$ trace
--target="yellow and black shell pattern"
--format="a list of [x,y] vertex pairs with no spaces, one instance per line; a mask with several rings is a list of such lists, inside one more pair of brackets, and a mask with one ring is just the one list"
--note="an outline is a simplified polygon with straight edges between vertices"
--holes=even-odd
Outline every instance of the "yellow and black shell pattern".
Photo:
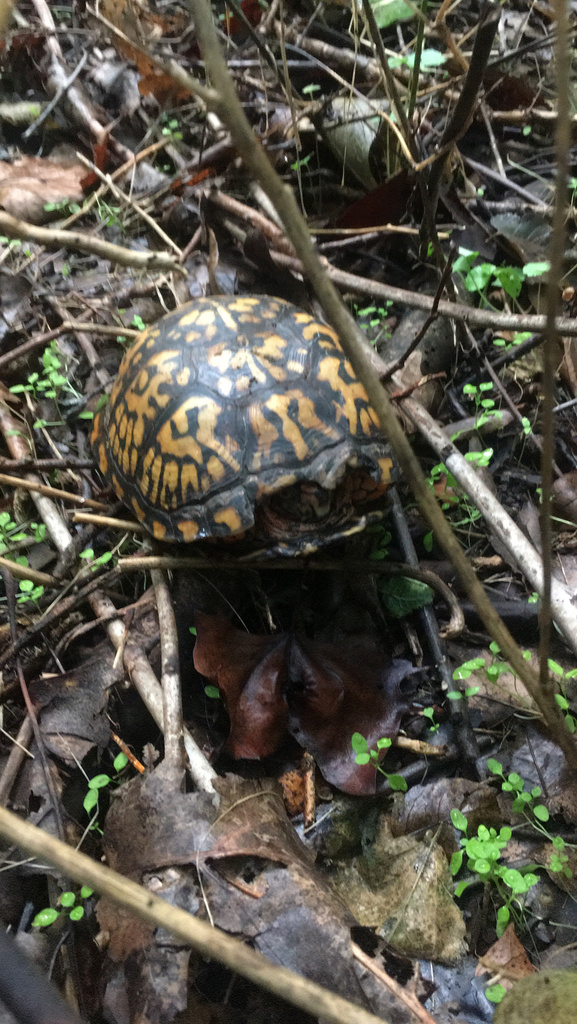
[[265,296],[200,298],[174,311],[143,332],[124,356],[108,403],[95,417],[92,442],[100,469],[121,499],[158,540],[188,542],[200,539],[235,536],[253,528],[256,507],[292,485],[311,482],[331,492],[351,469],[362,470],[383,493],[389,480],[392,463],[374,410],[331,328],[284,300]]

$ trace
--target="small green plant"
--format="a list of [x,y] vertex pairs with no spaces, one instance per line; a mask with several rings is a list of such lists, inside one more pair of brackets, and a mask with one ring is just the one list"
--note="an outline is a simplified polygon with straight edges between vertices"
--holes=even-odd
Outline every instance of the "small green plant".
[[414,16],[414,10],[403,0],[376,0],[371,4],[376,22],[379,29],[384,29],[397,22],[407,20]]
[[375,561],[381,561],[386,559],[389,554],[389,546],[392,540],[392,534],[384,527],[379,524],[367,527],[367,532],[374,537],[374,543],[369,558]]
[[30,580],[21,580],[19,583],[19,592],[16,598],[17,603],[22,604],[31,601],[39,608],[38,602],[40,598],[44,593],[44,587],[41,585],[36,585]]
[[392,300],[386,300],[384,304],[379,306],[373,305],[361,308],[354,306],[354,315],[358,322],[360,328],[366,332],[371,345],[376,346],[381,339],[390,337],[390,330],[387,323],[388,313],[389,309],[392,304]]
[[[81,397],[65,375],[61,372],[62,364],[56,341],[53,341],[44,351],[42,355],[42,371],[29,374],[27,378],[27,383],[14,385],[9,389],[12,394],[27,393],[31,394],[36,401],[45,398],[57,400],[62,391],[72,394],[78,401]],[[44,421],[38,421],[34,426],[46,425]]]
[[[62,909],[60,911],[49,907],[42,910],[36,914],[32,922],[32,926],[38,928],[51,926],[61,915],[68,916],[71,921],[77,921],[81,920],[85,912],[85,907],[77,902],[77,895],[72,891],[66,891],[60,894],[59,901]],[[79,895],[80,899],[84,901],[93,894],[93,890],[87,886],[82,886]]]
[[[5,247],[6,247],[11,251],[18,249],[24,245],[20,239],[12,239],[5,236],[0,236],[0,244]],[[31,250],[27,245],[22,250],[25,256],[29,259],[32,255]]]
[[[45,524],[30,523],[25,525],[18,525],[12,519],[9,511],[0,512],[0,556],[13,550],[13,545],[26,541],[30,539],[28,531],[32,534],[35,543],[39,543],[45,538],[46,530]],[[20,564],[28,564],[26,560]]]
[[[511,671],[509,665],[498,657],[500,650],[499,645],[494,641],[488,646],[493,658],[488,662],[485,658],[480,656],[464,662],[453,671],[452,676],[455,681],[461,681],[469,678],[473,673],[482,669],[489,681],[495,683],[501,674]],[[447,694],[448,699],[457,700],[469,697],[479,692],[480,686],[472,686],[463,691],[452,691]],[[524,660],[530,660],[530,651],[523,651]]]
[[493,339],[493,345],[496,347],[501,348],[506,352],[520,345],[531,337],[531,332],[514,332],[512,341],[508,342],[503,337],[497,337]]
[[552,843],[555,851],[550,857],[548,869],[556,873],[561,873],[567,878],[572,878],[572,872],[568,866],[568,855],[563,852],[566,844],[562,837],[557,835],[553,836],[545,826],[550,818],[549,812],[546,806],[538,801],[542,794],[541,788],[537,785],[529,791],[525,791],[525,782],[518,773],[512,772],[505,776],[501,763],[491,758],[486,763],[490,772],[500,778],[502,791],[513,796],[512,810],[516,813],[520,813],[524,815],[531,827]]
[[366,765],[370,763],[382,774],[386,777],[392,790],[406,792],[408,787],[405,779],[401,776],[397,774],[389,774],[385,772],[380,763],[380,752],[389,748],[392,742],[390,738],[382,738],[377,741],[376,748],[369,748],[366,738],[359,733],[354,733],[351,738],[351,745],[355,755],[355,763],[358,765]]
[[[470,527],[481,518],[481,513],[460,490],[458,483],[452,473],[448,470],[444,463],[439,463],[430,470],[428,478],[428,485],[434,490],[445,476],[444,492],[449,492],[445,501],[441,501],[442,510],[456,509],[460,514],[461,518],[452,520],[454,527]],[[482,453],[467,453],[472,457],[469,461],[476,461],[482,465],[488,465],[493,453],[492,449],[487,449]],[[423,539],[426,550],[431,550],[426,546],[428,539],[432,548],[432,532]]]
[[113,559],[113,554],[111,551],[107,551],[96,558],[95,557],[93,549],[88,548],[80,553],[79,557],[88,562],[88,566],[93,572],[99,567],[107,563]]
[[437,722],[435,722],[435,713],[433,707],[427,707],[422,710],[422,715],[428,719],[430,723],[430,732],[434,734],[439,731],[440,724]]
[[[497,936],[501,937],[513,914],[517,915],[523,911],[522,897],[539,881],[534,869],[539,865],[530,865],[522,871],[510,868],[500,863],[503,853],[513,834],[513,829],[507,826],[498,830],[479,825],[476,836],[467,837],[467,820],[460,810],[454,808],[451,812],[451,820],[455,828],[465,836],[460,841],[460,849],[452,855],[450,867],[453,876],[458,875],[466,855],[468,868],[486,884],[492,883],[502,903],[497,912]],[[561,836],[551,834],[546,826],[550,817],[548,809],[540,800],[543,792],[538,785],[528,791],[521,776],[517,772],[504,773],[502,764],[493,758],[488,758],[487,769],[500,779],[502,791],[513,796],[512,811],[522,814],[530,826],[552,844],[554,851],[549,857],[548,870],[562,874],[567,878],[572,878],[572,873],[568,865],[568,856],[564,851],[566,844]],[[461,881],[457,886],[455,893],[459,897],[472,880]]]
[[489,262],[476,263],[480,253],[460,248],[458,257],[454,264],[454,271],[461,274],[466,288],[472,292],[477,292],[486,302],[488,286],[501,287],[508,297],[514,299],[518,298],[526,279],[542,277],[548,270],[550,265],[546,262],[526,264],[523,268],[508,266],[498,266]]
[[[420,70],[423,72],[442,66],[446,60],[445,56],[438,50],[430,48],[422,49],[420,63]],[[391,68],[402,66],[406,66],[411,69],[414,67],[415,59],[414,54],[403,56],[389,57],[388,61]]]
[[176,141],[182,141],[183,135],[180,129],[178,118],[168,116],[166,114],[162,116],[165,122],[162,128],[162,135]]
[[475,401],[475,427],[478,429],[491,419],[501,417],[501,413],[495,409],[495,399],[488,397],[483,397],[494,388],[492,382],[481,382],[479,385],[467,384],[463,386],[463,394]]
[[548,665],[550,672],[558,677],[560,692],[555,695],[555,699],[558,705],[564,714],[565,722],[570,732],[575,733],[577,726],[577,721],[573,714],[569,711],[570,706],[566,690],[566,681],[577,678],[577,669],[573,669],[565,672],[561,666],[551,659],[548,659]]
[[98,832],[102,832],[97,823],[99,812],[99,792],[111,785],[118,784],[120,776],[128,762],[127,756],[121,752],[114,758],[113,767],[116,774],[112,777],[104,772],[89,779],[88,784],[88,791],[84,799],[83,804],[84,809],[91,819],[90,824],[90,829]]
[[314,154],[311,151],[306,157],[297,159],[291,166],[290,164],[290,169],[296,172],[302,170],[303,168],[307,168]]
[[[489,682],[495,683],[501,674],[506,673],[514,674],[508,663],[499,658],[501,647],[494,641],[488,646],[493,657],[489,663],[482,657],[478,657],[465,662],[453,671],[453,679],[459,681],[470,677],[472,672],[483,669]],[[577,729],[577,718],[570,710],[570,703],[567,695],[566,682],[577,678],[577,668],[566,671],[554,659],[548,659],[548,668],[552,675],[556,676],[558,680],[559,692],[555,694],[555,700],[564,714],[565,723],[571,733],[575,733]],[[464,696],[472,694],[466,690],[464,694],[457,691],[446,694],[451,699],[460,699]],[[529,603],[538,603],[539,595],[534,592],[528,599]],[[522,653],[525,660],[529,661],[531,657],[531,652],[525,649]],[[479,687],[474,687],[471,692],[478,692]]]
[[[503,934],[511,918],[511,913],[524,910],[521,898],[538,882],[538,876],[528,869],[525,873],[500,863],[503,851],[512,837],[512,829],[506,825],[498,831],[479,824],[476,836],[467,837],[468,821],[460,810],[451,809],[451,819],[454,827],[465,835],[460,841],[461,849],[452,854],[450,868],[453,877],[457,875],[461,869],[465,856],[468,868],[485,884],[492,884],[502,902],[497,911],[497,920],[496,929],[498,938]],[[467,879],[458,883],[455,894],[458,898],[474,879]]]
[[104,227],[112,227],[110,226],[122,227],[120,216],[122,207],[115,206],[98,197],[96,200],[97,212],[99,219]]
[[81,207],[77,202],[75,202],[66,199],[58,202],[49,202],[43,205],[46,212],[60,212],[67,215],[80,213]]
[[[33,539],[35,543],[39,543],[44,539],[46,532],[45,524],[32,523],[24,525],[18,525],[12,519],[9,512],[5,511],[0,513],[0,555],[13,554],[15,545],[22,543],[29,542]],[[44,592],[44,587],[40,585],[35,585],[32,581],[24,579],[19,582],[19,592],[16,596],[17,603],[22,604],[31,601],[38,605],[38,601]],[[28,566],[28,559],[23,554],[13,558],[17,565]]]
[[488,1000],[496,1004],[500,1003],[506,994],[506,990],[504,986],[499,983],[497,983],[486,987],[485,991],[485,995]]

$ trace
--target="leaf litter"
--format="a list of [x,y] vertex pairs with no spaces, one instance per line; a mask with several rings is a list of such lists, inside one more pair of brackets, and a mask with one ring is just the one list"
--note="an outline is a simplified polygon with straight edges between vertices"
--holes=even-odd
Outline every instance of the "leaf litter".
[[[54,497],[0,483],[0,556],[29,575],[6,575],[2,640],[0,794],[12,809],[148,887],[293,970],[392,1022],[420,1019],[407,994],[417,991],[435,1020],[487,1021],[508,989],[494,1020],[508,1021],[517,979],[526,973],[562,990],[565,977],[548,976],[573,930],[575,781],[553,736],[544,733],[534,704],[469,613],[465,635],[442,651],[427,631],[443,609],[415,586],[377,575],[379,561],[431,562],[446,575],[440,549],[400,481],[405,527],[377,527],[299,572],[242,567],[243,585],[223,579],[223,569],[199,569],[196,599],[176,609],[187,740],[210,768],[191,792],[163,760],[162,713],[145,685],[146,705],[129,687],[141,673],[163,676],[159,645],[168,633],[153,611],[144,575],[121,575],[112,563],[136,550],[125,527],[66,517]],[[177,5],[100,4],[100,18],[74,4],[54,11],[34,0],[2,41],[6,95],[0,192],[2,429],[1,472],[31,475],[55,489],[108,500],[93,469],[85,429],[133,331],[204,290],[260,292],[311,301],[289,249],[236,156],[222,124],[206,116],[156,59],[172,56],[201,75],[201,54],[187,15]],[[541,311],[551,210],[552,181],[549,22],[541,10],[524,15],[505,4],[493,65],[483,79],[487,105],[458,141],[460,163],[449,170],[438,222],[442,246],[452,240],[453,285],[487,315],[485,331],[463,334],[464,315],[437,318],[408,356],[425,315],[407,317],[395,287],[417,305],[439,283],[418,258],[419,212],[412,170],[391,149],[388,99],[365,87],[380,80],[378,53],[343,8],[287,15],[282,48],[280,22],[245,0],[224,18],[230,69],[272,162],[299,195],[335,280],[346,273],[345,297],[385,369],[397,361],[392,394],[414,396],[444,424],[472,422],[456,439],[508,512],[536,521],[539,503],[539,365],[523,318]],[[105,966],[109,981],[85,991],[79,1006],[121,1024],[136,1016],[169,1022],[185,1011],[208,1021],[310,1019],[104,900],[86,905],[91,928],[69,937],[86,961]],[[524,646],[534,651],[539,603],[493,524],[485,526],[475,502],[415,434],[416,452],[462,544],[476,561],[485,586]],[[424,130],[444,130],[443,95],[453,102],[476,14],[467,3],[448,16],[440,9],[421,55],[415,103]],[[558,353],[554,571],[571,585],[574,559],[575,343],[569,330]],[[32,894],[35,913],[67,890],[66,878],[15,862],[5,850],[10,889],[0,886],[0,919],[12,931],[57,945],[50,931],[32,934],[22,908]],[[374,15],[392,54],[397,82],[411,89],[419,25],[407,5],[375,4]],[[574,732],[574,652],[556,635],[550,655],[556,700],[566,728]],[[290,779],[305,750],[317,763],[302,783],[317,799],[297,798],[288,818],[277,779]],[[395,950],[404,956],[403,996],[395,995],[354,955],[353,935],[379,967],[395,972]],[[164,270],[139,272],[129,257],[150,250],[167,252]],[[561,299],[566,322],[575,314],[570,251]],[[21,677],[28,685],[39,729],[34,738],[19,693]],[[142,779],[120,761],[114,736],[145,765]],[[286,63],[284,79],[263,56],[262,46]],[[538,1024],[539,996],[530,995],[526,1019]],[[341,87],[355,67],[360,93]],[[125,249],[95,252],[93,237]],[[520,45],[534,45],[539,77]],[[7,742],[18,734],[34,761]],[[118,176],[121,195],[111,189],[106,175]],[[522,892],[517,878],[537,878]],[[86,792],[99,794],[87,813]],[[450,868],[465,849],[458,875]]]

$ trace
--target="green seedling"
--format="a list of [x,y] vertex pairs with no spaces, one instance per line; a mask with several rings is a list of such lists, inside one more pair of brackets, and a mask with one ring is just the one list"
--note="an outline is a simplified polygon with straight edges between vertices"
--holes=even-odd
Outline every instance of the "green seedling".
[[526,264],[523,268],[508,266],[498,266],[489,262],[477,263],[479,253],[460,248],[458,257],[453,266],[454,271],[461,275],[465,286],[470,292],[477,292],[487,303],[487,293],[489,286],[501,288],[510,299],[517,299],[526,280],[541,277],[549,270],[549,264],[545,262]]
[[408,787],[405,779],[401,776],[397,774],[389,774],[385,772],[380,763],[381,752],[386,750],[390,747],[392,742],[390,738],[382,738],[377,741],[376,748],[369,748],[366,738],[359,733],[354,733],[351,738],[351,745],[355,755],[355,763],[358,765],[366,765],[370,763],[382,774],[386,777],[392,790],[406,792]]
[[361,308],[354,306],[354,314],[360,328],[367,333],[371,345],[375,347],[382,338],[386,339],[390,337],[390,331],[387,321],[389,309],[392,304],[392,300],[386,300],[384,304],[379,306],[373,305]]
[[[53,341],[44,351],[42,355],[42,368],[41,372],[36,371],[28,375],[26,384],[13,385],[9,390],[12,394],[29,393],[36,401],[46,398],[57,401],[62,392],[72,395],[76,400],[80,400],[81,396],[72,385],[69,379],[61,371],[63,366],[56,341]],[[46,421],[37,421],[34,426],[44,426]]]
[[558,835],[553,836],[545,826],[551,817],[546,806],[538,801],[543,792],[539,786],[535,786],[529,791],[525,790],[525,782],[518,773],[512,772],[505,776],[501,763],[492,758],[487,760],[487,766],[490,771],[501,779],[501,790],[513,796],[512,811],[523,814],[532,828],[552,843],[555,852],[551,857],[548,867],[551,871],[562,874],[567,878],[572,878],[572,872],[568,866],[568,856],[563,852],[566,845],[562,837]]
[[79,556],[82,559],[87,561],[89,567],[93,572],[101,566],[106,564],[113,559],[113,554],[111,551],[107,551],[96,558],[95,557],[93,549],[89,548],[81,552]]
[[[62,910],[57,910],[51,907],[45,908],[36,914],[32,922],[32,926],[38,928],[47,927],[51,925],[61,916],[66,916],[72,921],[76,922],[81,920],[85,913],[85,907],[77,902],[77,895],[72,891],[66,891],[60,894],[59,901]],[[93,894],[93,890],[87,886],[82,886],[80,890],[79,896],[81,900],[85,901]]]
[[[500,863],[503,851],[512,837],[512,828],[505,826],[498,831],[479,824],[476,836],[467,837],[468,822],[460,810],[452,809],[451,818],[454,827],[465,835],[460,841],[461,849],[452,854],[450,868],[453,877],[457,875],[461,869],[465,856],[468,869],[486,885],[492,885],[496,891],[501,904],[497,911],[496,929],[498,937],[502,935],[510,921],[512,912],[516,913],[523,910],[523,903],[521,899],[538,881],[538,876],[528,869],[524,873]],[[474,879],[465,879],[457,884],[455,895],[459,897]]]
[[176,141],[182,141],[183,135],[180,129],[178,118],[170,117],[166,122],[162,128],[162,135]]
[[439,731],[440,724],[436,722],[434,717],[435,713],[433,707],[427,707],[422,710],[422,715],[428,719],[430,723],[430,732],[434,734]]
[[120,753],[114,758],[113,766],[116,774],[112,777],[105,773],[98,774],[88,781],[88,791],[84,799],[83,804],[84,809],[91,819],[89,826],[91,830],[102,832],[97,823],[99,812],[99,792],[110,786],[118,785],[121,774],[128,762],[128,759],[124,753]]

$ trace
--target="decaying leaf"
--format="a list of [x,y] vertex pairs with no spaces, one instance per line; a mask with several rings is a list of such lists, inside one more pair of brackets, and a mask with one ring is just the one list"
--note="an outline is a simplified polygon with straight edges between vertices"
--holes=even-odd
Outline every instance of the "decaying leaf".
[[525,949],[517,937],[513,925],[509,924],[503,934],[487,951],[483,956],[479,957],[479,964],[476,972],[477,976],[487,973],[504,975],[501,982],[507,989],[516,980],[534,973],[536,969],[529,959]]
[[104,749],[110,741],[110,724],[106,716],[107,690],[118,681],[123,671],[113,667],[114,658],[108,647],[99,653],[99,657],[86,662],[78,668],[62,674],[38,679],[30,685],[30,691],[35,704],[43,709],[39,717],[40,725],[44,741],[48,750],[72,766],[78,764],[94,746]]
[[371,638],[355,638],[341,644],[319,642],[295,635],[258,636],[239,631],[223,616],[196,615],[197,640],[194,653],[196,670],[220,689],[226,699],[231,724],[227,748],[234,757],[256,759],[273,753],[280,745],[287,731],[314,756],[327,781],[347,792],[359,795],[376,792],[376,769],[374,764],[356,766],[351,747],[351,738],[354,732],[360,732],[372,748],[380,738],[395,736],[408,703],[402,684],[415,671],[409,662],[389,659]]
[[72,202],[81,203],[84,197],[81,184],[86,172],[85,167],[76,161],[60,161],[38,157],[25,156],[10,163],[0,161],[0,206],[7,212],[18,218],[37,224],[43,223],[53,215],[51,211],[55,205]]
[[[241,780],[231,776],[216,783],[222,801],[217,809],[210,795],[177,793],[161,767],[147,777],[139,778],[121,788],[107,816],[103,842],[108,862],[134,879],[150,884],[172,903],[206,918],[208,907],[213,925],[250,941],[270,959],[326,986],[352,1001],[401,1024],[412,1024],[414,1018],[401,1002],[378,986],[352,956],[350,930],[356,923],[323,876],[314,868],[314,858],[291,827],[284,809],[280,787],[274,781]],[[108,934],[110,954],[123,962],[132,989],[147,992],[153,1012],[146,1017],[153,1022],[171,1020],[179,1006],[185,1004],[186,976],[184,951],[160,929],[154,934],[138,927],[131,935],[129,922],[101,900],[97,916]],[[152,963],[156,979],[150,978]]]
[[447,858],[441,846],[434,841],[422,842],[411,836],[392,838],[384,821],[375,844],[367,854],[357,858],[333,879],[341,897],[364,925],[378,928],[381,935],[395,948],[409,956],[453,963],[465,953],[465,926],[462,915],[450,893],[451,878]]
[[498,827],[501,820],[496,790],[485,782],[475,782],[462,778],[439,778],[423,785],[413,785],[405,795],[403,802],[393,808],[391,824],[391,829],[394,835],[416,834],[448,822],[453,808],[460,810],[467,819],[470,834],[475,833],[479,824]]
[[555,516],[564,521],[563,524],[557,522],[557,527],[570,523],[574,524],[577,523],[577,471],[572,470],[554,481],[552,489]]

